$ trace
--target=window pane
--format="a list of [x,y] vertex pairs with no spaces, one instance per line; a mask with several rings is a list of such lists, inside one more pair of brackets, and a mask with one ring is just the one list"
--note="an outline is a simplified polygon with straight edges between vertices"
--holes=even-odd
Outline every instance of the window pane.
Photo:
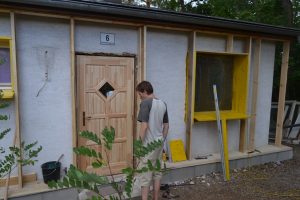
[[228,55],[217,55],[203,54],[199,53],[197,56],[196,74],[195,95],[195,112],[210,111],[214,111],[215,109],[213,91],[213,84],[216,84],[217,88],[218,97],[220,110],[232,110],[232,93],[233,71],[233,56]]
[[11,80],[10,65],[10,55],[9,48],[0,48],[0,84],[2,85],[6,85],[11,84]]

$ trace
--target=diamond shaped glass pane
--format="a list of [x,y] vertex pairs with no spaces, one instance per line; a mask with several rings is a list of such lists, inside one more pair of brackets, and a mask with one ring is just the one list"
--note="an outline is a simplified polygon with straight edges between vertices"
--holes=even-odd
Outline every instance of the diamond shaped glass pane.
[[99,90],[99,92],[105,96],[106,97],[112,96],[114,89],[107,81]]

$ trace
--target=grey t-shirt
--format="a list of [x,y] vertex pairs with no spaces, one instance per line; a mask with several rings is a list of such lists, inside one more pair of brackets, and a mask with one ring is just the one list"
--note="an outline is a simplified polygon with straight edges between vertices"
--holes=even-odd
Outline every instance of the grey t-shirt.
[[162,139],[163,137],[162,131],[163,129],[163,123],[169,123],[167,109],[166,103],[159,99],[151,98],[142,101],[140,105],[140,110],[138,116],[138,121],[143,122],[147,122],[148,124],[148,128],[146,132],[144,143],[146,144],[155,140]]

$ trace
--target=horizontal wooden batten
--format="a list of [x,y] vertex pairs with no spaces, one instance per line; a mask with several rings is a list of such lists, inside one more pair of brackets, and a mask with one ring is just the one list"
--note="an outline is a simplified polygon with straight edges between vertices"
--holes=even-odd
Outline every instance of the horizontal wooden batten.
[[92,120],[91,118],[99,119],[100,117],[100,119],[111,118],[123,118],[127,116],[127,114],[125,113],[119,113],[115,114],[112,113],[108,114],[94,114],[86,115],[86,120]]
[[74,20],[79,21],[85,21],[99,23],[113,24],[120,25],[125,25],[134,26],[138,27],[143,25],[139,23],[121,22],[123,21],[111,20],[95,19],[90,18],[78,17],[74,17]]
[[[32,173],[24,175],[23,174],[22,179],[23,183],[33,182],[37,180],[37,176],[36,173]],[[9,184],[10,185],[18,185],[18,178],[20,177],[16,176],[12,176],[14,177],[10,177]],[[6,182],[6,179],[0,179],[0,187],[1,187],[5,186]]]
[[230,52],[219,52],[205,51],[197,51],[197,53],[209,54],[220,55],[230,55],[243,56],[247,56],[248,54],[249,53],[244,53]]

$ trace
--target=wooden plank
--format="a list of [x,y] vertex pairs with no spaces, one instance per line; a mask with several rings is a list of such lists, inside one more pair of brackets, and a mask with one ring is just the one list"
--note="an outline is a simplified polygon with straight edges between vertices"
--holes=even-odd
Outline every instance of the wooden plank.
[[0,13],[8,13],[8,15],[11,11],[7,9],[0,9]]
[[[36,173],[29,173],[31,174],[26,174],[22,176],[23,183],[27,183],[36,181],[37,180],[37,176]],[[19,177],[17,176],[12,176],[14,177],[10,177],[9,181],[9,185],[18,185],[18,183]],[[6,178],[4,179],[0,179],[0,187],[6,186],[5,185],[7,180]]]
[[138,27],[143,25],[141,23],[125,22],[126,21],[110,20],[98,19],[92,18],[78,17],[74,17],[74,20],[81,21],[93,22],[100,23],[112,24],[121,25],[134,26]]
[[[75,52],[74,37],[75,39],[74,30],[74,20],[72,17],[70,20],[70,59],[71,63],[70,67],[71,73],[71,89],[72,107],[72,144],[73,148],[76,147],[77,147],[77,137],[76,118],[76,101],[75,97],[76,91],[75,69]],[[77,156],[74,152],[73,154],[73,165],[76,166],[77,166]]]
[[14,10],[15,13],[18,14],[33,16],[45,17],[50,18],[66,19],[70,19],[72,17],[65,15],[52,14],[46,13],[36,12],[28,11],[18,10]]
[[224,159],[225,165],[225,178],[228,182],[230,180],[229,163],[229,159],[228,146],[227,129],[227,121],[225,120],[221,120],[222,126],[223,142]]
[[251,109],[250,127],[249,144],[249,151],[253,151],[255,148],[255,133],[256,123],[257,103],[258,94],[259,84],[259,70],[260,66],[261,48],[261,40],[259,39],[257,39],[255,43],[254,52],[254,59],[253,68],[254,66],[253,75],[252,90]]
[[194,120],[194,109],[195,89],[195,80],[196,60],[196,53],[195,48],[196,32],[194,31],[192,32],[191,32],[189,36],[188,51],[187,80],[187,87],[186,85],[187,93],[187,100],[186,105],[187,103],[186,124],[186,153],[188,160],[192,159],[191,156],[191,145],[192,127]]
[[152,25],[147,25],[148,28],[152,28],[164,30],[168,30],[181,31],[187,32],[187,31],[189,32],[193,29],[187,28],[182,28],[178,27],[166,26],[158,25],[154,25],[150,24]]
[[141,43],[142,41],[141,52],[141,70],[142,80],[146,80],[146,73],[147,65],[146,61],[147,55],[147,26],[143,26],[141,36],[142,36],[142,40]]
[[[16,141],[15,143],[17,147],[21,147],[21,141],[20,122],[19,102],[19,101],[18,78],[16,52],[16,40],[15,21],[15,13],[11,12],[10,13],[11,33],[12,41],[11,39],[12,45],[11,44],[12,57],[11,66],[13,77],[13,86],[15,95],[14,99],[15,107],[15,129]],[[20,163],[18,165],[18,185],[21,189],[23,185],[22,180],[22,167]],[[21,157],[22,159],[22,154]]]
[[227,35],[226,48],[226,52],[233,52],[233,35],[231,34],[229,35]]
[[275,144],[278,146],[281,146],[282,138],[282,132],[284,116],[285,97],[286,93],[286,86],[287,80],[288,66],[289,58],[290,42],[288,41],[283,43],[283,51],[281,69],[280,83],[279,92],[278,110],[277,113],[276,132]]

